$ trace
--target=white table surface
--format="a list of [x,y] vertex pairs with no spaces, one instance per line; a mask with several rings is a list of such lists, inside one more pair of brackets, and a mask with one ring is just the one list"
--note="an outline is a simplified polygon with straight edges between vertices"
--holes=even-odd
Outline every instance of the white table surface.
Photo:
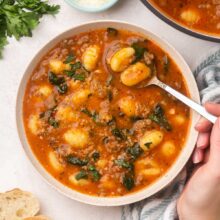
[[36,171],[26,157],[24,153],[16,131],[15,110],[16,95],[20,80],[28,64],[41,47],[43,46],[51,39],[62,32],[74,26],[87,21],[102,19],[115,19],[135,23],[144,27],[161,36],[173,45],[182,55],[191,67],[195,64],[196,60],[217,44],[196,39],[179,32],[166,24],[160,20],[147,9],[142,4],[139,0],[120,0],[116,6],[106,12],[95,14],[89,14],[78,11],[70,7],[63,0],[52,0],[51,3],[56,3],[61,5],[61,11],[55,18],[48,16],[44,17],[41,23],[34,32],[32,38],[24,38],[19,42],[12,39],[4,52],[4,59],[0,61],[0,155],[0,191],[6,191],[18,187],[32,192],[38,196],[42,205],[41,212],[49,216],[54,220],[113,220],[119,220],[121,208],[118,207],[114,208],[96,207],[80,203],[69,199],[60,194],[49,186]]

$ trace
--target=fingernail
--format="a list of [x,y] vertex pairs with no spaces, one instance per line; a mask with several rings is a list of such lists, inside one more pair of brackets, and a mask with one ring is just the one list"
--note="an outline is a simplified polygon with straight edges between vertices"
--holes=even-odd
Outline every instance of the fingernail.
[[200,151],[196,151],[193,158],[193,163],[197,164],[201,162],[201,152]]

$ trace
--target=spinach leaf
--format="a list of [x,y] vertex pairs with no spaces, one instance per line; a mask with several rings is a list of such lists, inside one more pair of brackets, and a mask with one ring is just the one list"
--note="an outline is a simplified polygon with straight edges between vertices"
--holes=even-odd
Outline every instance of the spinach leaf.
[[131,190],[134,186],[134,180],[133,176],[128,175],[124,175],[123,180],[123,184],[127,190]]
[[113,75],[111,74],[110,73],[106,81],[106,86],[110,86],[113,80]]
[[95,166],[91,165],[88,167],[88,172],[89,170],[92,175],[93,181],[97,182],[101,177],[100,173],[99,172],[96,168]]
[[98,113],[94,112],[96,111],[92,112],[86,108],[82,108],[84,109],[81,109],[81,113],[82,112],[87,115],[91,118],[92,118],[94,122],[98,122],[99,118],[99,117]]
[[134,169],[134,167],[133,163],[130,162],[123,159],[118,159],[114,161],[115,164],[123,168],[129,169],[132,170]]
[[111,102],[113,98],[113,94],[111,90],[107,90],[107,97],[110,102]]
[[57,85],[57,90],[60,94],[64,94],[67,93],[68,89],[68,87],[66,83],[64,83],[62,84],[58,86]]
[[109,37],[116,37],[118,34],[118,30],[114,28],[110,27],[107,28],[107,33]]
[[149,119],[156,123],[161,127],[168,131],[171,131],[172,129],[172,128],[166,117],[164,113],[164,111],[161,105],[159,103],[155,108],[153,112],[148,116]]
[[72,62],[75,58],[74,54],[72,53],[70,53],[66,58],[64,62],[64,64],[68,64]]
[[65,78],[63,77],[59,77],[55,74],[53,72],[49,72],[48,75],[49,82],[53,85],[59,86],[60,85],[65,82]]
[[127,138],[123,131],[122,130],[118,128],[114,128],[112,131],[112,134],[117,138],[121,140],[126,140]]
[[95,151],[92,155],[93,160],[96,162],[100,157],[100,153],[96,151],[96,153]]
[[131,158],[135,160],[143,153],[143,149],[140,147],[139,143],[135,143],[133,146],[127,149],[127,153],[131,155],[133,157]]
[[56,118],[50,117],[48,120],[49,125],[50,125],[55,128],[58,128],[59,126],[59,122],[54,119]]
[[72,77],[74,80],[85,81],[86,76],[84,76],[86,75],[82,73],[80,74],[74,74]]
[[54,116],[56,109],[57,106],[54,106],[53,108],[46,110],[48,111],[43,112],[39,115],[40,119],[43,119],[47,121],[49,125],[50,125],[55,128],[58,128],[59,126],[59,121],[56,121],[54,117]]
[[135,52],[135,58],[133,62],[134,63],[135,63],[143,58],[145,50],[146,52],[147,50],[147,49],[141,45],[140,44],[139,42],[135,42],[137,43],[133,43],[132,46],[134,48]]
[[144,118],[140,116],[131,116],[130,119],[132,122],[136,122],[137,121],[145,119]]
[[150,147],[152,144],[152,142],[148,142],[143,145],[146,146],[149,150],[150,148]]
[[79,158],[72,155],[68,155],[66,158],[67,163],[72,164],[70,165],[84,166],[88,164],[88,160],[84,159],[83,160]]
[[80,172],[75,175],[76,180],[84,179],[88,179],[88,173],[86,171],[82,170]]
[[85,71],[82,66],[81,62],[77,62],[73,64],[69,64],[71,65],[71,70],[66,70],[64,71],[67,76],[74,79],[74,80],[85,81],[86,75],[85,76]]
[[163,61],[163,68],[165,73],[168,72],[170,64],[170,61],[168,56],[166,55],[164,55],[163,59],[162,57]]
[[74,72],[82,67],[82,66],[81,62],[77,62],[73,64],[71,64],[71,71],[75,71]]

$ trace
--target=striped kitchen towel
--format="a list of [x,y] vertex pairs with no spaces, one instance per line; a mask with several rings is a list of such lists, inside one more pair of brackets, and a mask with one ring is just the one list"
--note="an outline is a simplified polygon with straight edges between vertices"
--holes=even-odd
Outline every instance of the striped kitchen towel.
[[[122,213],[121,220],[173,220],[177,217],[176,208],[176,203],[177,199],[180,195],[184,187],[186,181],[187,173],[185,168],[173,182],[167,187],[163,190],[157,194],[147,199],[137,203],[122,207]],[[199,65],[196,66],[194,73],[195,78],[197,82],[200,92],[202,103],[209,101],[213,102],[220,103],[220,49],[213,50],[207,55],[200,60]]]

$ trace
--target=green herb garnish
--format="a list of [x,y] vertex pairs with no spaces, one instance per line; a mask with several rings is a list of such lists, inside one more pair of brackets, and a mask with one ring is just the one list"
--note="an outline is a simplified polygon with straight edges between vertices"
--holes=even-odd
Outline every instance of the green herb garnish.
[[134,180],[133,176],[128,175],[124,175],[123,180],[123,184],[127,190],[131,190],[134,186]]
[[116,165],[120,166],[120,167],[128,169],[133,170],[134,166],[133,163],[130,162],[123,159],[118,159],[114,161]]
[[60,6],[56,5],[48,5],[47,1],[35,0],[0,0],[0,58],[2,57],[2,53],[5,46],[8,43],[7,38],[9,37],[13,37],[17,40],[25,36],[31,37],[33,29],[35,29],[40,22],[40,18],[45,14],[55,15],[59,10]]
[[156,123],[161,127],[168,131],[171,131],[172,129],[172,128],[166,117],[163,109],[161,105],[159,103],[155,108],[153,112],[148,116],[149,119]]
[[135,58],[133,62],[134,63],[135,63],[143,58],[145,50],[146,52],[147,50],[147,49],[141,45],[140,44],[139,42],[135,42],[137,43],[133,43],[132,46],[134,48],[135,52]]
[[75,72],[77,70],[81,68],[82,66],[81,62],[77,62],[73,64],[71,64],[71,70]]
[[123,131],[122,130],[118,128],[114,128],[112,131],[112,134],[117,138],[121,140],[126,140],[127,138]]
[[86,159],[81,159],[72,155],[68,155],[66,158],[67,163],[72,164],[70,165],[84,166],[88,164],[88,160]]
[[57,85],[57,90],[60,94],[64,94],[67,93],[68,89],[68,87],[66,83],[64,83],[62,84],[58,86]]
[[100,153],[96,151],[96,153],[95,151],[92,155],[93,160],[96,162],[100,157]]
[[136,122],[137,121],[145,119],[144,118],[140,116],[131,116],[130,119],[132,122]]
[[67,84],[65,82],[65,78],[63,77],[59,77],[55,74],[53,72],[49,72],[48,75],[49,82],[53,85],[55,85],[57,89],[57,91],[61,94],[65,94],[67,92],[68,88]]
[[53,72],[49,72],[48,75],[49,82],[53,85],[59,86],[60,85],[65,82],[65,78],[63,77],[59,77],[55,74]]
[[111,74],[110,73],[106,81],[106,86],[110,86],[113,80],[113,75]]
[[147,149],[150,149],[150,147],[152,144],[152,142],[148,142],[143,145],[147,147]]
[[127,148],[127,152],[130,156],[131,154],[132,159],[136,160],[143,152],[143,150],[138,143],[136,143],[131,147]]
[[86,171],[82,170],[80,172],[75,175],[75,179],[77,180],[84,179],[88,179],[88,173]]
[[85,81],[86,76],[84,76],[86,75],[82,73],[80,74],[76,74],[71,77],[75,80],[84,81]]
[[118,30],[114,28],[110,27],[108,28],[107,29],[107,33],[109,37],[116,37],[118,34]]
[[48,120],[48,122],[52,127],[57,128],[59,127],[59,122],[52,117],[51,116]]
[[163,66],[165,74],[167,72],[168,72],[170,64],[170,61],[168,56],[166,55],[162,58],[163,62]]
[[93,181],[97,182],[101,177],[100,173],[99,172],[96,168],[95,166],[91,165],[88,167],[88,172],[89,170],[92,175]]
[[94,111],[92,112],[86,108],[82,108],[84,109],[81,109],[81,112],[87,115],[91,118],[93,118],[91,119],[95,122],[99,122],[99,117],[98,113],[97,113]]
[[68,64],[72,62],[75,58],[74,54],[72,53],[70,53],[66,58],[64,62],[66,64]]

